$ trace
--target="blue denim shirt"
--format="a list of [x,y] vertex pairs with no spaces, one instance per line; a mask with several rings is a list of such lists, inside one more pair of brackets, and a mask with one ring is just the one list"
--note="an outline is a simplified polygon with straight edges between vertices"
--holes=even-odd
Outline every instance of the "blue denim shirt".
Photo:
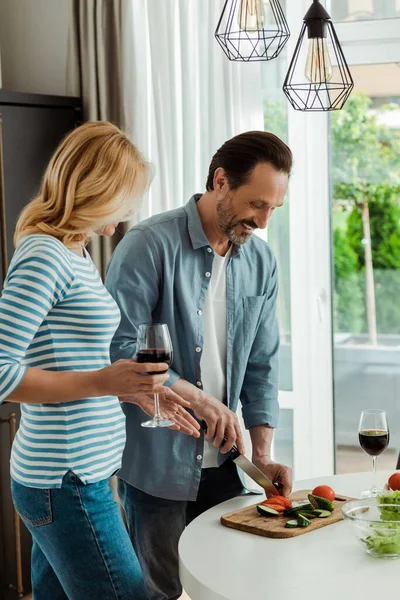
[[[122,314],[121,323],[111,344],[111,359],[134,358],[136,350],[137,327],[142,323],[161,322],[168,324],[173,346],[173,362],[168,385],[172,385],[180,376],[201,388],[200,358],[203,346],[202,313],[212,270],[214,253],[204,233],[196,204],[201,195],[195,195],[184,207],[154,216],[133,227],[116,248],[107,270],[106,287],[117,302]],[[276,427],[278,416],[278,359],[279,335],[275,312],[278,283],[276,262],[269,245],[254,234],[246,244],[234,247],[227,269],[227,405],[235,412],[240,398],[245,428],[261,425]],[[143,429],[140,424],[147,417],[136,405],[125,403],[124,408],[127,419],[127,441],[119,476],[132,485],[151,495],[176,500],[195,500],[200,482],[204,438],[197,439],[169,429]]]

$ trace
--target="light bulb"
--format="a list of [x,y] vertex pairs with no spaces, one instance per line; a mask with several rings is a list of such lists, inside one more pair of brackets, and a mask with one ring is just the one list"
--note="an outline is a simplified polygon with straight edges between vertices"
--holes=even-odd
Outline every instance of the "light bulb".
[[240,29],[244,31],[255,31],[262,30],[264,27],[265,16],[264,5],[264,0],[241,0],[238,15],[238,24]]
[[309,38],[309,45],[305,71],[305,76],[308,81],[312,83],[322,83],[330,81],[333,75],[333,69],[326,38],[319,37]]

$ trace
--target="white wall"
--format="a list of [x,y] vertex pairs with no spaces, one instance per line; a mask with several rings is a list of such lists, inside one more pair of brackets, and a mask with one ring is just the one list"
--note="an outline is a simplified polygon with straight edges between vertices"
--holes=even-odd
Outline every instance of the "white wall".
[[70,0],[0,0],[0,41],[2,84],[3,89],[25,92],[62,95],[66,95],[66,75],[68,34],[70,7]]

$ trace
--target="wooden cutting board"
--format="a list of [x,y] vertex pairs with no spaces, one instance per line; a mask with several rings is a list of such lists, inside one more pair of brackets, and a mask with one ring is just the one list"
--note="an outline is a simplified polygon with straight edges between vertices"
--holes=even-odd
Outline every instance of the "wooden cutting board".
[[[221,523],[227,527],[247,532],[266,537],[275,538],[290,538],[304,534],[339,521],[343,519],[341,508],[345,502],[354,499],[349,497],[340,496],[340,500],[334,500],[335,508],[330,517],[322,518],[316,518],[311,520],[311,525],[307,527],[301,527],[290,529],[285,527],[286,522],[291,519],[295,519],[295,516],[287,517],[280,516],[272,517],[264,517],[258,514],[256,508],[257,504],[226,514],[221,517]],[[306,500],[311,490],[303,490],[293,493],[290,497],[292,501],[301,501]]]

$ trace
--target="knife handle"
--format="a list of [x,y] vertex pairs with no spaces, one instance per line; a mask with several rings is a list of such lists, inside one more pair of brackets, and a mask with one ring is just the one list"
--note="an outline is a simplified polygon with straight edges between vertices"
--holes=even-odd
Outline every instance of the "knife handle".
[[[232,448],[226,455],[230,460],[234,460],[240,456],[241,454],[235,444],[233,444]],[[205,434],[206,432],[207,434],[207,424],[203,419],[201,422],[201,428]],[[224,437],[220,447],[221,449],[227,441],[225,437]]]

